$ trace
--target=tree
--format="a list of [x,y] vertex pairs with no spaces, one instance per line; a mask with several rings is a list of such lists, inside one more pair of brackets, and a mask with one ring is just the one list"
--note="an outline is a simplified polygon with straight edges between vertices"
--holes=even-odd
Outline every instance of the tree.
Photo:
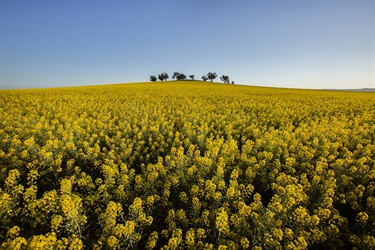
[[158,75],[158,79],[161,81],[166,80],[170,77],[169,76],[167,73],[163,73]]
[[223,75],[219,78],[225,83],[228,84],[230,83],[229,76]]
[[163,74],[162,72],[163,78],[165,81],[169,78],[169,75],[168,74],[164,72]]
[[202,78],[205,82],[206,81],[208,80],[208,77],[205,75],[203,75]]
[[215,78],[216,80],[217,74],[215,72],[210,72],[207,74],[207,78],[211,80],[211,83]]
[[189,77],[193,80],[194,80],[195,76],[196,75],[190,75]]
[[173,81],[175,79],[177,79],[177,77],[181,74],[178,72],[174,72],[173,76],[172,77]]
[[157,77],[155,75],[151,75],[150,77],[150,81],[154,82],[157,81]]
[[187,78],[185,74],[181,73],[177,76],[177,80],[185,80]]

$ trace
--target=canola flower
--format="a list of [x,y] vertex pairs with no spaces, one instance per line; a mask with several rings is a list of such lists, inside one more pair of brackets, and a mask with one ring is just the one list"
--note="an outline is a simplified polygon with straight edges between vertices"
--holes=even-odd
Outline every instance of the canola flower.
[[67,88],[0,91],[0,249],[7,249],[213,249],[307,249],[311,247],[326,249],[375,249],[375,99],[373,93],[359,93],[268,88],[197,82],[172,82],[127,84]]

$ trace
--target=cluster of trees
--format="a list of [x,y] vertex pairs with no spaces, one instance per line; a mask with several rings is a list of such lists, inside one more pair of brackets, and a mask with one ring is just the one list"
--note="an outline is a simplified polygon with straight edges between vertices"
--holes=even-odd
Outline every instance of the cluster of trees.
[[375,99],[372,94],[322,92],[256,88],[240,86],[229,91],[224,85],[203,84],[192,82],[195,91],[177,84],[171,89],[159,84],[124,85],[100,87],[11,91],[0,91],[0,222],[0,249],[264,249],[375,249]]
[[[161,81],[166,81],[169,77],[168,73],[164,73],[166,72],[159,74],[157,78],[155,75],[151,75],[150,77],[150,81],[154,82],[158,80],[158,79]],[[208,72],[207,74],[202,76],[202,80],[207,81],[207,80],[211,80],[211,82],[217,78],[217,76],[216,72]],[[173,76],[172,77],[173,80],[183,80],[187,79],[187,76],[185,74],[178,72],[174,72]],[[229,84],[230,82],[229,76],[225,75],[222,75],[220,78],[224,83]],[[195,80],[195,75],[191,74],[193,75],[189,75],[189,77],[191,80]],[[231,83],[234,84],[233,80]]]

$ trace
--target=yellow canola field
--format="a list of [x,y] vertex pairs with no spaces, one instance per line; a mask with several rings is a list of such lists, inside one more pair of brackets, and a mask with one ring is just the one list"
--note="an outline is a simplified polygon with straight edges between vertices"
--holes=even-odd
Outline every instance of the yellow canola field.
[[263,88],[193,81],[175,82],[165,82],[111,85],[84,87],[0,91],[0,249],[265,249],[375,249],[375,93],[361,93]]

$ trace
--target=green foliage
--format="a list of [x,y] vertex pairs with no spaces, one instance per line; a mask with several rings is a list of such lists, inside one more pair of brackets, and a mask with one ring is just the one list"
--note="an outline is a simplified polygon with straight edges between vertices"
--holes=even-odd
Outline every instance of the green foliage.
[[227,84],[231,83],[230,82],[229,76],[223,75],[220,77],[221,81],[222,81]]
[[185,80],[187,78],[185,74],[181,73],[179,73],[176,78],[178,80]]
[[154,82],[157,81],[157,77],[155,75],[151,75],[150,77],[150,81]]
[[169,77],[170,76],[166,73],[163,73],[158,75],[158,79],[161,81],[166,81]]
[[217,74],[215,72],[209,72],[207,75],[207,79],[211,80],[211,83],[215,78],[216,80]]

